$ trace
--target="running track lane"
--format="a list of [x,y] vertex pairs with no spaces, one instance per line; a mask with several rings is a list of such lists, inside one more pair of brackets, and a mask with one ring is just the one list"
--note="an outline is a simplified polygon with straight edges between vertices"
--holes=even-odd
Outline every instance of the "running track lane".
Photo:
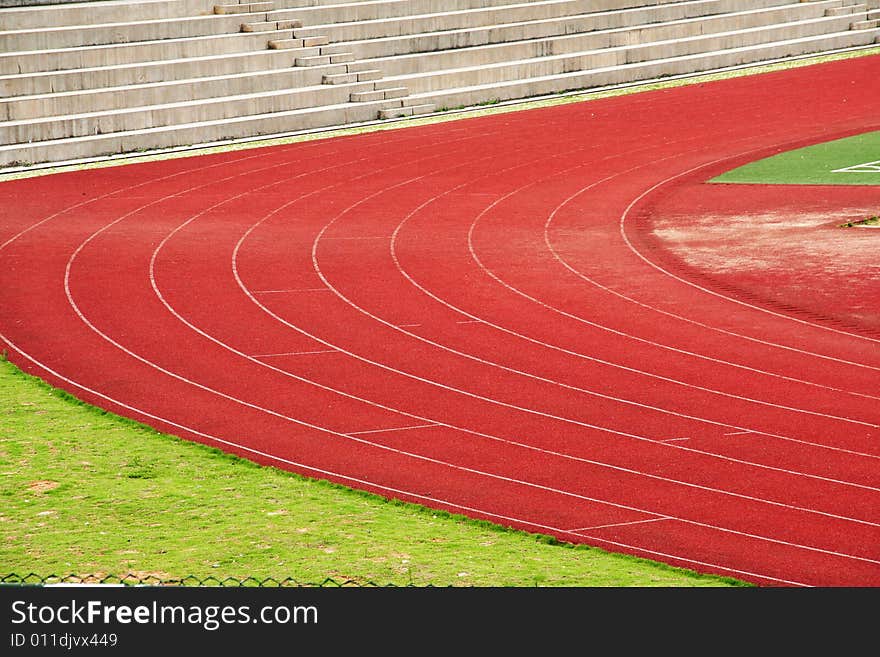
[[[0,184],[0,332],[13,362],[84,399],[172,433],[229,450],[262,463],[511,526],[772,586],[880,586],[880,342],[871,327],[837,323],[810,306],[760,304],[728,277],[720,281],[685,265],[652,234],[649,210],[687,185],[685,197],[700,199],[699,184],[729,167],[786,147],[877,129],[876,100],[868,92],[880,72],[880,58],[872,57],[683,88],[401,130],[208,156],[61,174]],[[880,205],[876,186],[839,191],[841,202]]]

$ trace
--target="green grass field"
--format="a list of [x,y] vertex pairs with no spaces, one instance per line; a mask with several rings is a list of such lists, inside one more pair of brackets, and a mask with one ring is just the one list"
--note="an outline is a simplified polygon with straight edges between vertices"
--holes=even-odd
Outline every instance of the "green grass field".
[[710,182],[721,183],[769,184],[852,185],[880,185],[880,130],[802,148],[787,151],[742,166],[715,178]]
[[704,576],[652,562],[561,543],[549,539],[382,498],[250,463],[211,448],[169,436],[74,400],[4,361],[0,363],[0,528],[0,578],[12,574],[136,577],[151,580],[272,578],[316,585],[331,577],[337,583],[428,586],[727,587],[742,585],[731,579]]

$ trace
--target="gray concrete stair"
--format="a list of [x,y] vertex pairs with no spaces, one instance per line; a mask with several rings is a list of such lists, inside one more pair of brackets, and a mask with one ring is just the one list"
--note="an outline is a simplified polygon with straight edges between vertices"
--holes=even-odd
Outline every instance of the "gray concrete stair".
[[732,0],[538,0],[530,2],[507,0],[347,0],[275,0],[260,2],[177,0],[110,0],[58,6],[55,14],[42,7],[0,9],[0,168],[212,143],[423,115],[441,110],[633,82],[872,44],[880,35],[880,0],[755,0],[746,7]]

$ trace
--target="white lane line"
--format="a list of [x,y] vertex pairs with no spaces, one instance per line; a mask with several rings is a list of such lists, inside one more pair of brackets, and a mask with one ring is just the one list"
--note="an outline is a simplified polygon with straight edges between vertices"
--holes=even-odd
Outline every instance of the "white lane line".
[[327,349],[325,350],[296,351],[266,354],[256,354],[252,356],[255,358],[266,358],[290,356],[331,353],[339,353],[333,349]]
[[[192,217],[169,234],[156,249],[152,255],[150,267],[150,279],[155,293],[164,306],[179,320],[195,332],[238,355],[279,373],[297,380],[379,408],[461,431],[466,433],[539,452],[613,469],[638,474],[652,478],[671,480],[624,469],[604,463],[589,460],[528,445],[444,423],[389,407],[317,383],[259,361],[255,361],[250,357],[206,333],[181,316],[166,300],[159,289],[154,274],[155,263],[161,249],[173,235],[197,217]],[[270,315],[275,316],[259,303],[246,288],[241,280],[236,264],[238,254],[242,245],[249,235],[262,223],[291,205],[297,200],[292,200],[277,208],[250,227],[240,239],[236,245],[232,255],[232,269],[238,285],[252,301]],[[678,482],[686,485],[771,504],[775,502],[695,485],[687,482]],[[282,323],[305,335],[311,335],[277,317],[275,318]],[[837,482],[862,488],[866,487],[848,482]],[[318,339],[320,343],[330,344]]]
[[[403,372],[353,353],[312,334],[280,317],[258,301],[249,291],[243,282],[238,271],[237,262],[239,252],[243,243],[255,229],[274,215],[280,212],[290,204],[285,204],[267,215],[248,229],[236,245],[232,255],[232,264],[233,274],[239,286],[252,302],[277,321],[327,346],[337,349],[353,358],[376,366],[383,369],[425,382],[440,388],[455,391],[455,389],[435,381],[431,381]],[[680,449],[701,454],[724,461],[748,465],[754,467],[853,487],[875,491],[880,490],[873,487],[790,470],[751,462],[727,456],[715,454],[671,444],[664,444],[671,448]],[[654,439],[609,429],[604,429],[572,421],[575,424],[599,429],[614,434],[643,440],[659,445]],[[506,440],[498,437],[471,431],[464,430],[490,439],[504,442],[547,453],[533,446]],[[588,461],[592,464],[615,469],[621,469],[609,464],[593,461]],[[726,494],[744,497],[749,497],[727,491],[716,491]],[[676,481],[685,485],[696,486],[687,482]],[[767,500],[760,500],[769,504],[778,504]],[[579,460],[587,461],[566,455],[562,456]],[[653,476],[638,472],[644,476]],[[491,403],[497,403],[492,400],[487,400]],[[475,396],[470,393],[461,394]],[[430,421],[430,418],[423,418]]]
[[[626,234],[626,221],[633,208],[643,199],[662,187],[678,179],[695,172],[734,158],[730,157],[726,157],[702,164],[670,177],[655,184],[631,201],[620,217],[619,222],[619,231],[625,243],[632,253],[656,270],[677,281],[702,292],[729,302],[779,318],[803,325],[870,342],[880,344],[880,339],[850,332],[781,313],[734,298],[704,287],[681,277],[665,269],[652,261],[634,246]],[[871,366],[829,356],[820,356],[829,360],[862,367],[873,370],[880,371],[880,367]],[[742,157],[761,149],[752,149],[734,157]]]
[[[338,436],[349,437],[330,430],[303,422],[294,418],[290,418],[270,409],[266,409],[208,387],[162,368],[158,365],[130,351],[104,334],[92,324],[88,320],[81,312],[72,296],[69,285],[69,275],[74,261],[80,251],[97,236],[123,219],[120,218],[96,232],[84,242],[80,246],[69,259],[65,275],[65,290],[68,296],[68,302],[83,322],[99,335],[119,349],[133,357],[156,369],[196,387],[209,391],[221,397],[290,421]],[[486,476],[509,480],[509,478],[492,473],[486,473],[422,456],[408,453],[400,450],[389,450],[427,461],[445,464],[451,467],[482,474]],[[366,444],[375,446],[381,449],[390,449],[384,446],[360,440]],[[520,482],[528,486],[537,486],[541,488],[549,488],[528,482]],[[560,493],[582,497],[574,493],[559,490]],[[814,550],[822,550],[803,545],[803,549]],[[779,540],[766,537],[759,537],[774,542]],[[736,531],[724,528],[715,528],[720,531]],[[846,555],[854,559],[865,559],[852,555]],[[681,518],[682,522],[691,523],[695,522]],[[256,300],[251,294],[247,295],[257,304]],[[614,505],[615,503],[603,502]],[[240,279],[236,276],[240,284]]]
[[[570,355],[618,368],[624,370],[658,379],[683,385],[708,392],[763,404],[769,404],[769,402],[747,398],[742,398],[738,396],[707,388],[696,386],[665,377],[656,374],[633,368],[629,368],[615,363],[592,357],[578,352],[574,352],[530,337],[519,333],[477,317],[437,296],[419,284],[404,270],[400,264],[395,251],[398,234],[404,223],[416,213],[435,199],[431,199],[405,217],[395,231],[394,237],[392,241],[392,256],[399,271],[412,284],[425,294],[431,298],[455,311],[470,317],[500,331],[514,335],[530,342],[538,344]],[[481,268],[490,276],[509,289],[524,297],[553,311],[566,315],[568,314],[525,294],[509,285],[485,267],[476,254],[472,246],[472,235],[473,227],[478,219],[501,201],[510,196],[514,193],[536,183],[532,183],[510,193],[500,198],[486,208],[475,220],[469,238],[469,244],[472,256]],[[676,413],[665,409],[637,403],[633,401],[605,395],[592,391],[572,386],[556,381],[546,380],[546,381],[562,387],[570,388],[576,391],[595,396],[604,397],[623,403],[628,403],[637,406],[643,407],[665,413],[712,424],[719,426],[727,426],[733,428],[743,428],[723,423],[714,421],[699,417],[687,415],[682,413]],[[755,433],[771,437],[839,452],[876,459],[880,456],[828,445],[767,432],[754,430]],[[652,342],[613,330],[572,315],[572,317],[590,325],[607,330],[620,335],[658,346],[664,346]],[[488,364],[503,368],[506,367],[496,363],[478,359],[471,355],[463,353],[441,345],[446,350]],[[436,346],[438,344],[411,333],[406,334]],[[794,381],[823,388],[828,387],[796,379],[790,379]],[[834,416],[829,416],[835,419],[860,423],[861,421],[844,418],[838,418]],[[512,371],[539,379],[540,377],[515,370]],[[790,378],[754,370],[761,373],[782,378]],[[580,168],[587,165],[583,164],[571,168],[569,171]],[[779,407],[788,410],[793,410],[798,413],[801,409],[790,409],[787,407]],[[621,156],[617,155],[609,158],[601,158],[604,160],[615,158]],[[606,180],[622,174],[614,174],[613,176],[609,176]],[[708,454],[712,452],[705,452],[698,450],[690,450]],[[716,361],[721,363],[735,365],[724,361]],[[673,349],[682,353],[688,353],[677,349]],[[812,413],[812,411],[805,411],[802,412]]]
[[338,240],[386,240],[391,238],[388,236],[335,236],[331,237],[327,237],[326,240],[330,241],[331,240],[335,241]]
[[813,587],[811,584],[783,579],[758,573],[736,569],[666,552],[661,552],[635,545],[575,533],[570,531],[512,516],[502,515],[476,507],[468,506],[402,489],[395,488],[308,465],[209,434],[137,408],[72,380],[49,367],[21,349],[5,335],[0,332],[0,338],[12,349],[41,369],[59,380],[127,411],[176,428],[193,435],[292,467],[308,471],[322,477],[328,477],[352,483],[356,488],[370,488],[384,491],[386,495],[396,495],[422,500],[427,506],[444,506],[494,519],[498,522],[510,522],[553,533],[587,539],[623,550],[633,550],[657,559],[672,559],[702,567],[714,568],[742,576],[804,587]]
[[749,431],[739,431],[735,432],[732,432],[723,434],[726,436],[732,436],[750,434],[755,432]]
[[[544,231],[545,243],[552,255],[567,269],[586,282],[606,292],[638,306],[701,328],[766,346],[853,366],[870,369],[880,369],[866,364],[833,357],[749,336],[711,325],[646,304],[606,286],[588,276],[566,261],[554,248],[549,235],[551,224],[561,209],[579,196],[600,184],[607,182],[625,172],[608,177],[581,189],[556,207],[548,218]],[[566,312],[548,305],[509,285],[501,279],[490,274],[506,287],[526,298],[576,321],[632,339],[672,351],[774,377],[824,389],[874,400],[880,400],[877,396],[838,388],[762,370],[740,364],[730,362],[630,335],[592,322],[583,317]]]
[[[88,327],[118,349],[149,366],[196,387],[207,390],[219,396],[253,408],[259,409],[269,414],[284,418],[296,423],[307,426],[307,424],[292,418],[288,418],[270,409],[263,409],[245,401],[215,390],[162,368],[158,365],[130,351],[101,332],[84,316],[73,298],[70,288],[70,272],[77,256],[85,246],[103,232],[123,219],[123,216],[107,225],[85,240],[69,258],[65,272],[65,290],[71,307]],[[433,462],[444,463],[439,461],[418,455],[409,455],[413,457]],[[508,479],[489,473],[475,472],[498,478]],[[449,464],[449,466],[468,471],[471,469]],[[564,494],[584,497],[573,493],[560,491]],[[863,559],[850,554],[848,558]],[[314,428],[330,433],[335,434],[319,427]],[[525,485],[536,486],[538,485],[523,482]],[[806,549],[814,550],[819,549],[802,546]],[[768,539],[763,540],[775,541],[777,539]],[[389,449],[383,446],[378,446],[383,449]],[[722,531],[733,531],[719,528]],[[399,450],[391,450],[401,453]],[[363,440],[368,444],[373,444]]]
[[428,424],[414,425],[409,426],[390,428],[385,428],[353,432],[347,432],[347,435],[353,436],[360,435],[391,432],[412,430],[416,429],[438,427],[443,425],[436,423],[432,423]]
[[673,520],[673,518],[662,516],[661,517],[625,522],[600,525],[569,530],[576,533],[586,532],[609,528],[637,525],[662,521]]
[[[354,358],[393,372],[400,372],[384,364],[375,362],[341,348],[337,345],[333,345],[320,338],[309,333],[275,314],[270,310],[264,306],[251,294],[241,279],[237,266],[237,259],[241,246],[250,234],[262,223],[282,210],[286,206],[282,206],[251,226],[240,239],[233,252],[232,257],[233,272],[237,282],[244,293],[259,307],[269,315],[273,317],[282,324],[289,326],[298,332],[313,338],[322,343],[340,350]],[[625,471],[626,469],[604,463],[597,462],[566,455],[561,455],[576,460],[588,462],[592,464],[621,471]],[[448,386],[435,382],[430,382],[415,376],[402,373],[407,376],[421,380],[442,388],[454,390]],[[756,498],[755,500],[769,505],[788,506],[780,503]],[[726,491],[714,491],[720,493],[737,497],[748,498],[749,496],[733,493]],[[709,490],[709,488],[700,486],[687,482],[681,482],[676,480],[676,482],[687,486]],[[378,194],[377,193],[366,198],[362,199],[349,208],[343,211],[343,213]],[[651,478],[656,478],[656,476],[636,471],[631,471],[632,473]],[[801,509],[809,513],[816,513],[822,515],[829,515],[824,512],[813,510]],[[492,439],[513,444],[517,444],[510,441],[506,441],[494,436],[485,436]],[[861,523],[863,522],[872,525],[876,524],[869,521],[864,521],[853,519],[854,522]],[[719,457],[716,455],[710,455],[716,458],[722,458],[725,460],[734,460],[727,457]],[[392,189],[406,183],[404,182],[387,188]],[[821,479],[823,478],[812,475],[803,475],[808,477]],[[524,445],[523,446],[530,449],[537,449],[532,446]],[[549,450],[537,450],[548,454]],[[861,488],[862,486],[854,483],[853,485]],[[683,522],[693,522],[684,519]],[[722,532],[725,529],[719,528]],[[772,541],[777,539],[767,539]],[[648,514],[653,512],[646,511]],[[472,393],[463,393],[469,395]],[[315,244],[317,244],[317,238]]]
[[685,441],[689,440],[692,438],[686,437],[677,437],[675,438],[662,439],[658,441],[661,442],[666,442]]
[[[880,370],[879,368],[865,364],[813,352],[749,336],[706,324],[644,303],[601,284],[577,269],[569,263],[556,251],[551,242],[549,232],[551,224],[560,210],[576,198],[597,185],[608,181],[618,175],[615,175],[583,188],[565,200],[551,213],[545,226],[545,242],[552,255],[567,269],[583,280],[608,293],[616,296],[628,302],[669,317],[716,332],[771,347],[867,369]],[[742,365],[727,363],[733,366],[809,385],[875,400],[880,398],[873,395],[849,391],[759,370]],[[593,323],[586,319],[557,309],[560,313],[577,321],[616,333],[620,332]],[[669,346],[653,343],[663,348],[718,362],[722,361]],[[554,308],[510,286],[498,279],[506,287],[548,308]],[[836,329],[813,324],[797,318],[800,323],[840,332]],[[793,318],[779,314],[779,316],[789,319]],[[643,340],[632,336],[626,336],[638,340]],[[627,209],[628,212],[635,202]]]
[[285,289],[263,290],[254,291],[255,294],[275,294],[294,293],[317,292],[323,292],[330,291],[325,288],[297,288]]

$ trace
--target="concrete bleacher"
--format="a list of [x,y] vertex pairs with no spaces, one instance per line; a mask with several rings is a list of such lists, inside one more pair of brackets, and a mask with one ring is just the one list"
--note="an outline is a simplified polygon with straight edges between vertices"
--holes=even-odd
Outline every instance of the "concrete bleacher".
[[[0,167],[6,168],[273,135],[423,114],[455,108],[678,75],[873,44],[880,38],[880,0],[751,1],[715,0],[544,0],[528,2],[505,0],[278,0],[251,3],[228,0],[126,0],[49,4],[0,7]],[[20,4],[23,0],[0,0],[0,6]]]

